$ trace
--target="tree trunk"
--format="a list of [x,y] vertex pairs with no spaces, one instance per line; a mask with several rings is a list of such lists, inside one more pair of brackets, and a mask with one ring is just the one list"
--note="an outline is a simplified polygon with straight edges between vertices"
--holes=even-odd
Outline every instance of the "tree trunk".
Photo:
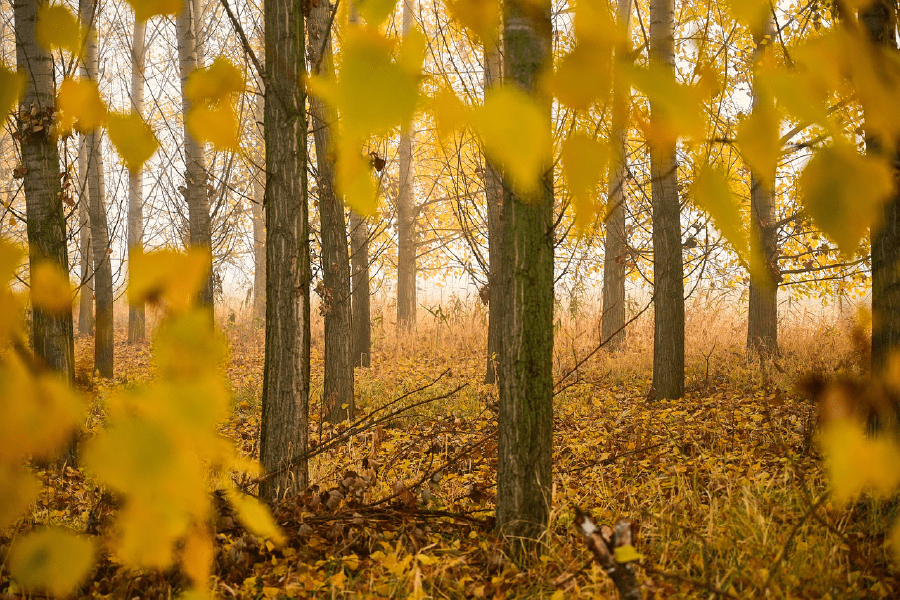
[[[265,174],[261,172],[255,175],[253,186],[254,200],[251,204],[254,244],[254,267],[253,316],[255,322],[263,323],[265,318],[266,294],[266,240],[264,194],[265,189],[263,182]],[[262,123],[264,120],[264,95],[260,95],[256,104],[255,109],[256,121]]]
[[[417,209],[414,188],[414,173],[413,150],[415,135],[414,122],[402,127],[399,148],[399,191],[397,203],[398,233],[397,288],[397,316],[398,326],[402,329],[409,330],[414,328],[416,319],[416,235]],[[402,36],[407,37],[410,28],[416,0],[403,0]]]
[[[189,219],[189,240],[192,247],[211,249],[211,231],[209,193],[207,189],[208,177],[203,146],[189,134],[186,125],[184,129],[185,185],[183,192],[188,207]],[[180,75],[181,80],[183,113],[187,114],[192,104],[183,93],[188,78],[193,71],[201,66],[198,61],[198,52],[195,27],[196,17],[193,13],[194,5],[191,0],[183,0],[183,8],[176,18]],[[207,307],[212,317],[214,302],[214,274],[210,263],[208,278],[200,292],[199,305]]]
[[[541,534],[548,520],[551,484],[553,300],[553,186],[551,165],[543,165],[539,190],[526,196],[514,190],[511,181],[505,177],[502,211],[501,257],[497,290],[504,313],[500,358],[497,523],[503,533],[513,539],[534,540]],[[515,2],[505,2],[504,7],[504,85],[517,85],[537,99],[543,108],[547,130],[551,128],[550,100],[540,93],[539,76],[551,63],[551,22],[549,1],[539,10],[525,7]],[[516,545],[512,549],[516,552],[522,549]]]
[[[355,416],[354,388],[351,336],[350,274],[346,226],[343,206],[336,196],[334,189],[334,164],[330,157],[332,153],[332,127],[337,121],[336,111],[316,96],[310,99],[310,114],[312,118],[318,171],[318,194],[320,217],[322,253],[321,257],[324,289],[321,309],[324,314],[324,357],[323,402],[325,417],[330,423],[338,423]],[[332,10],[331,2],[320,2],[312,8],[308,24],[308,57],[314,70],[318,65],[318,74],[329,76],[334,72],[334,67],[330,29]]]
[[[27,74],[27,84],[19,102],[18,129],[21,148],[22,163],[26,170],[23,181],[27,219],[27,236],[29,244],[29,262],[31,273],[39,262],[50,261],[65,273],[69,273],[66,240],[66,228],[61,194],[59,156],[56,140],[49,136],[49,126],[34,132],[37,118],[49,124],[55,104],[51,56],[36,42],[35,33],[36,12],[40,2],[36,0],[17,0],[13,3],[16,37],[17,72]],[[35,306],[32,319],[32,338],[35,355],[51,369],[60,373],[70,382],[74,382],[74,352],[73,325],[71,309],[59,314],[48,314]]]
[[260,495],[269,502],[284,495],[297,493],[307,487],[308,471],[306,458],[291,463],[292,457],[303,456],[307,450],[310,361],[310,318],[309,297],[310,267],[306,164],[306,137],[304,36],[302,4],[291,0],[264,0],[265,68],[269,84],[266,89],[265,113],[266,171],[267,286],[265,359],[260,436],[260,458],[263,468],[269,472],[278,471],[278,475],[260,484]]
[[[900,346],[900,272],[897,267],[900,262],[900,193],[896,193],[884,206],[880,226],[872,232],[871,248],[872,270],[872,314],[873,322],[872,345],[872,368],[874,373],[881,375],[889,368],[889,362]],[[896,20],[895,3],[884,0],[877,0],[860,15],[871,40],[888,51],[896,50],[895,36]],[[870,135],[866,138],[867,152],[874,154],[890,153],[896,169],[898,157],[897,149],[885,149],[881,141]]]
[[79,320],[78,329],[79,335],[94,335],[94,288],[93,265],[93,253],[90,232],[89,204],[90,200],[89,189],[89,183],[87,177],[88,151],[85,137],[81,135],[78,154],[78,166],[80,190],[78,211],[79,219],[80,277],[79,314]]
[[[654,326],[653,387],[657,399],[682,398],[684,393],[684,298],[680,211],[677,175],[678,166],[674,148],[651,147],[652,217],[654,256]],[[674,0],[650,0],[650,59],[674,70]],[[651,103],[651,122],[659,118],[658,108]]]
[[[114,373],[113,288],[112,284],[111,251],[105,201],[105,187],[102,148],[102,131],[98,128],[86,135],[87,161],[87,176],[89,183],[89,211],[94,270],[95,310],[94,369],[103,377],[112,378]],[[99,81],[96,37],[88,36],[84,53],[84,76],[95,82]],[[97,23],[97,2],[93,0],[80,0],[79,6],[80,18],[84,26],[94,29]]]
[[[487,286],[488,322],[487,356],[484,383],[493,384],[496,380],[497,363],[501,344],[502,320],[503,312],[499,309],[501,301],[495,290],[495,273],[500,267],[500,244],[501,210],[503,198],[503,189],[501,175],[493,163],[485,157],[484,164],[484,182],[488,236],[488,282]],[[502,81],[502,67],[499,40],[495,40],[495,45],[490,49],[485,48],[485,62],[484,93]]]
[[[606,233],[604,245],[604,261],[601,330],[601,342],[607,341],[607,349],[611,351],[621,350],[625,340],[625,267],[626,263],[625,192],[627,169],[627,123],[630,100],[630,89],[616,82],[613,89],[612,108],[612,127],[613,153],[609,171],[608,198],[609,213],[606,223]],[[632,8],[632,0],[618,0],[617,19],[619,27],[629,31]],[[623,46],[615,53],[628,52],[628,46]]]
[[[143,219],[142,202],[143,180],[143,168],[137,172],[129,174],[128,229],[128,246],[129,252],[142,249],[143,245]],[[140,115],[143,107],[144,87],[144,72],[145,38],[146,23],[135,20],[133,36],[132,61],[132,111]],[[144,341],[146,333],[145,316],[145,305],[129,306],[128,339],[129,343]]]
[[352,210],[349,214],[349,223],[351,243],[351,279],[352,333],[352,350],[354,366],[371,367],[371,327],[370,304],[370,283],[368,249],[368,228],[365,219]]
[[[750,273],[749,289],[747,349],[762,355],[772,355],[778,352],[777,333],[777,282],[773,277],[777,264],[777,230],[775,226],[775,199],[772,185],[776,174],[775,171],[761,175],[751,171],[751,226],[759,240],[767,270],[771,275],[769,280],[759,281]],[[769,10],[762,35],[756,37],[756,49],[754,55],[754,63],[758,64],[769,50],[774,36],[774,21]],[[771,102],[771,99],[762,98],[757,90],[754,96],[754,111],[763,102]]]

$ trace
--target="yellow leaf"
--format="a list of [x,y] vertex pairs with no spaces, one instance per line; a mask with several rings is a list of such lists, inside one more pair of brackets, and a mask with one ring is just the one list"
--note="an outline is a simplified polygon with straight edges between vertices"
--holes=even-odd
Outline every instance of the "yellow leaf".
[[827,91],[809,79],[799,74],[783,69],[760,70],[759,80],[776,98],[780,106],[788,113],[804,123],[814,123],[827,128],[831,131],[836,131],[835,126],[831,123],[825,104],[827,96]]
[[594,138],[575,133],[562,143],[561,157],[563,171],[573,198],[576,212],[576,227],[582,232],[589,225],[596,212],[596,205],[594,201],[596,189],[607,169],[609,157],[609,149],[607,145]]
[[213,546],[211,534],[205,527],[194,527],[186,536],[182,553],[182,569],[195,584],[204,588],[207,586],[213,559]]
[[18,519],[35,499],[41,488],[41,484],[32,474],[17,466],[0,464],[0,497],[3,501],[0,505],[0,531],[4,531]]
[[608,46],[620,45],[627,43],[627,33],[616,21],[610,10],[610,3],[605,0],[580,0],[576,3],[575,10],[574,26],[577,39],[581,42],[587,41]]
[[38,43],[49,53],[56,48],[67,50],[75,55],[80,55],[86,36],[86,29],[72,13],[63,4],[45,4],[38,9],[35,27],[35,36]]
[[140,171],[143,165],[156,151],[159,146],[158,141],[152,130],[137,113],[122,114],[116,113],[109,113],[107,121],[107,128],[110,140],[122,158],[130,172],[135,173]]
[[614,548],[614,557],[617,563],[624,563],[636,561],[643,559],[644,557],[641,553],[637,552],[635,548],[629,544],[627,545],[618,546]]
[[156,337],[157,354],[156,360],[162,375],[176,385],[185,385],[193,379],[197,382],[206,381],[206,377],[213,375],[224,359],[224,343],[219,334],[214,329],[209,327],[207,311],[197,308],[175,319],[166,321],[160,328]]
[[745,228],[741,214],[739,202],[733,193],[724,174],[720,170],[706,166],[701,169],[697,175],[691,189],[694,201],[712,217],[716,227],[735,249],[742,263],[746,265],[758,281],[766,281],[768,276],[763,266],[763,258],[751,250],[756,250],[756,245],[751,245],[749,236]]
[[757,35],[763,31],[767,18],[770,18],[772,7],[771,0],[727,0],[728,5],[735,18],[748,24],[750,31]]
[[60,112],[58,118],[57,127],[60,135],[67,135],[73,128],[81,133],[87,133],[103,124],[107,114],[107,108],[100,94],[96,83],[87,79],[77,80],[67,78],[60,84],[57,97],[57,107]]
[[14,542],[10,552],[8,564],[11,576],[25,589],[46,591],[57,596],[63,596],[73,591],[76,586],[84,580],[93,566],[95,555],[94,545],[89,538],[58,527],[45,527],[28,533]]
[[241,522],[252,534],[268,538],[281,546],[286,541],[284,536],[268,509],[264,504],[254,498],[245,495],[234,489],[229,489],[226,493],[229,502],[236,512]]
[[193,106],[187,113],[185,118],[188,129],[191,135],[200,142],[210,142],[215,148],[223,150],[240,150],[240,127],[233,107],[230,102],[222,102],[212,107],[200,105]]
[[892,554],[895,565],[900,565],[900,519],[895,518],[890,533],[889,542],[892,552]]
[[467,124],[469,120],[469,112],[465,105],[450,88],[444,87],[436,91],[432,104],[432,109],[438,134],[442,141]]
[[0,283],[5,284],[12,279],[17,268],[21,265],[24,254],[23,250],[15,244],[11,243],[4,239],[0,238]]
[[343,564],[351,571],[355,571],[359,568],[360,562],[359,556],[355,554],[351,554],[343,557],[342,560]]
[[736,138],[743,158],[753,171],[754,175],[762,181],[765,186],[771,189],[774,187],[774,179],[781,153],[780,130],[781,120],[776,110],[767,99],[757,104],[751,115],[739,123],[737,127]]
[[500,13],[500,3],[496,0],[443,0],[451,15],[463,25],[471,30],[482,39],[483,43],[489,48],[495,44],[499,38]]
[[367,216],[374,216],[377,211],[377,190],[376,183],[373,178],[371,166],[359,151],[359,145],[341,141],[341,147],[336,165],[336,190],[343,198],[345,203],[358,213]]
[[376,27],[381,25],[386,18],[392,13],[396,4],[396,0],[357,0],[355,3],[360,13],[367,23]]
[[609,94],[611,78],[611,48],[607,45],[592,44],[580,42],[573,51],[562,58],[555,72],[547,78],[547,84],[550,91],[559,101],[576,110],[587,110],[595,100],[605,100]]
[[878,220],[882,206],[894,191],[893,175],[890,165],[880,158],[860,154],[847,143],[839,143],[816,151],[801,175],[799,181],[805,207],[819,228],[835,242],[846,256],[852,256],[868,229],[880,226]]
[[193,103],[202,104],[216,103],[231,100],[232,94],[243,92],[245,83],[240,70],[227,59],[221,56],[216,58],[209,67],[195,70],[185,83],[184,95]]
[[135,250],[129,253],[129,273],[128,302],[133,305],[164,300],[174,312],[183,312],[191,306],[204,283],[211,264],[211,256],[208,250],[192,248],[186,254],[172,250],[162,250],[144,254],[143,250]]
[[685,136],[700,139],[704,134],[704,120],[702,116],[702,104],[700,91],[678,82],[674,72],[664,65],[654,62],[647,68],[640,68],[629,65],[623,66],[621,72],[630,78],[634,86],[646,95],[650,101],[652,114],[647,135],[658,149],[664,152],[674,144],[678,137]]
[[8,69],[0,62],[0,120],[5,120],[10,111],[14,108],[18,99],[24,91],[26,83],[26,79],[23,75]]
[[133,9],[135,13],[135,18],[139,21],[145,21],[153,16],[164,15],[176,15],[182,10],[183,6],[182,0],[126,0]]
[[494,90],[486,96],[484,105],[475,109],[471,117],[473,126],[484,144],[485,151],[504,168],[515,186],[523,193],[532,193],[537,190],[541,176],[549,166],[551,156],[550,109],[539,106],[536,101],[514,87],[510,86]]
[[820,440],[824,452],[835,499],[839,502],[845,502],[854,498],[863,491],[870,490],[882,497],[889,497],[900,483],[900,449],[895,439],[888,435],[867,438],[863,425],[850,419],[840,419],[831,422],[823,429]]
[[32,302],[35,307],[47,313],[61,315],[71,311],[73,294],[68,277],[56,264],[50,261],[43,260],[36,265],[31,277],[31,292]]
[[125,493],[150,493],[171,477],[170,467],[175,462],[178,451],[167,428],[162,425],[132,418],[120,419],[84,444],[82,455],[83,462],[101,482],[115,490]]
[[115,546],[118,560],[132,567],[154,569],[164,569],[172,564],[174,543],[187,532],[189,524],[189,516],[165,504],[165,499],[158,499],[156,503],[147,502],[145,495],[135,494],[130,497],[128,503],[119,512],[116,522],[117,537]]

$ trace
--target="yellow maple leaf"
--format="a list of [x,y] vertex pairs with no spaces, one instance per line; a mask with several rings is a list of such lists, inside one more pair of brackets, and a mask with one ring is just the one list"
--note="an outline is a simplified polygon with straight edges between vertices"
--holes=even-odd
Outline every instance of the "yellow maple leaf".
[[152,130],[137,113],[122,114],[118,113],[109,113],[106,125],[110,140],[122,158],[129,171],[133,173],[139,172],[145,162],[155,153],[159,146],[159,142]]
[[66,136],[73,128],[81,133],[87,133],[103,124],[107,115],[107,107],[100,94],[97,84],[91,80],[83,79],[78,80],[66,78],[59,87],[57,97],[57,106],[58,112],[57,131],[59,135]]

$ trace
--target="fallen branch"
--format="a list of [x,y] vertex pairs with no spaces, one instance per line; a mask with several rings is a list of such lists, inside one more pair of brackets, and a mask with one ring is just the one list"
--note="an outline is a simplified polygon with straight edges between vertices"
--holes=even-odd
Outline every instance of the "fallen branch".
[[619,597],[624,600],[641,600],[642,596],[633,566],[635,561],[642,557],[633,549],[636,532],[633,523],[627,518],[619,518],[612,528],[606,526],[598,527],[588,515],[575,506],[576,517],[574,522],[579,532],[585,536],[587,545],[600,565],[613,581],[619,593]]

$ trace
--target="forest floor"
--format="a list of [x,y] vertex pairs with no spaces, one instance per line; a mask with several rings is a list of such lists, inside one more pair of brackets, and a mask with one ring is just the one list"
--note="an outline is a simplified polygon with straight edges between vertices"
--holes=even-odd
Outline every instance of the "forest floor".
[[[899,504],[866,499],[842,507],[831,502],[816,442],[817,408],[797,385],[809,372],[854,374],[865,361],[852,320],[795,315],[781,328],[781,355],[770,363],[749,359],[743,350],[744,325],[726,311],[703,307],[688,314],[686,398],[676,401],[649,401],[653,326],[645,319],[631,327],[626,348],[616,355],[601,351],[581,362],[597,346],[597,314],[585,312],[560,316],[556,334],[552,511],[539,556],[524,566],[507,559],[493,527],[496,464],[497,388],[484,384],[484,311],[456,309],[422,318],[416,333],[398,335],[388,322],[376,318],[372,367],[357,370],[358,425],[349,440],[329,448],[329,440],[347,433],[346,427],[332,428],[320,421],[322,330],[314,331],[311,445],[317,453],[310,463],[312,489],[273,508],[289,542],[279,548],[246,532],[224,508],[216,523],[214,594],[227,598],[341,597],[392,598],[615,597],[615,588],[591,556],[572,524],[576,505],[606,524],[625,516],[640,524],[636,548],[644,556],[637,570],[645,597],[894,598],[900,579],[884,543]],[[250,456],[257,451],[263,362],[263,333],[241,319],[226,328],[231,350],[226,370],[233,394],[233,413],[221,430]],[[54,522],[103,533],[114,503],[77,470],[43,472],[46,487],[29,522]],[[161,573],[134,573],[106,558],[81,590],[82,597],[173,598],[187,581],[176,569]],[[90,377],[91,340],[77,340],[78,383],[96,398],[153,376],[151,344],[117,344],[116,382],[101,382]],[[0,598],[9,597],[7,572],[0,567]],[[0,560],[10,538],[0,536]]]

